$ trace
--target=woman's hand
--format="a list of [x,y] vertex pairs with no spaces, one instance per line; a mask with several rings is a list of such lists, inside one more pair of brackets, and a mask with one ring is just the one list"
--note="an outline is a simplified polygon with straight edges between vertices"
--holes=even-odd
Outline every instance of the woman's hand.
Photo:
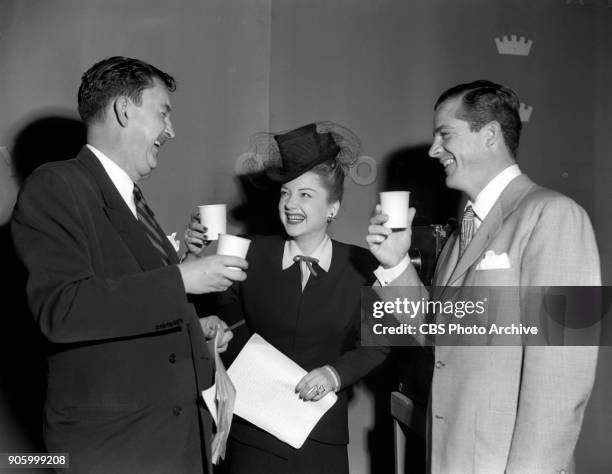
[[311,371],[302,378],[295,388],[295,392],[299,394],[299,398],[305,401],[317,401],[321,399],[329,393],[333,392],[336,384],[331,373],[331,369],[324,367],[319,367]]
[[186,245],[188,254],[187,257],[192,256],[198,257],[203,251],[204,247],[208,246],[211,241],[207,239],[206,233],[208,229],[200,224],[199,215],[199,210],[196,208],[190,217],[190,221],[184,235],[184,241]]

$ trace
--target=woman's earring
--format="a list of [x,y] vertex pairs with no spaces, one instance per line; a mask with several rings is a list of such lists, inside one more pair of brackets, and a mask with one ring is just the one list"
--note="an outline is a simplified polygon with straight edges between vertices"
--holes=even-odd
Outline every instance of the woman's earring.
[[334,221],[335,220],[335,216],[334,215],[331,215],[327,216],[327,223],[330,223]]

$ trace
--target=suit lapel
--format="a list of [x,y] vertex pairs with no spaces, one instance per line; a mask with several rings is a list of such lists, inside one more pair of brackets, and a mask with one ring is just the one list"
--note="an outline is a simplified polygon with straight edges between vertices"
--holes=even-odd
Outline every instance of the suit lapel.
[[[87,147],[84,147],[76,158],[87,170],[100,190],[104,203],[104,211],[113,226],[121,236],[127,246],[130,250],[144,272],[164,265],[158,251],[154,248],[145,233],[114,185],[98,159]],[[175,258],[177,254],[173,251]]]
[[442,287],[446,286],[455,267],[458,259],[459,247],[459,237],[458,239],[459,232],[455,231],[449,238],[442,251],[439,257],[438,262],[433,280],[434,287]]
[[504,190],[478,229],[463,256],[459,259],[446,284],[449,286],[461,285],[466,273],[483,254],[486,250],[492,240],[498,233],[502,227],[504,221],[511,212],[514,211],[523,197],[534,184],[526,175],[522,174],[512,180]]

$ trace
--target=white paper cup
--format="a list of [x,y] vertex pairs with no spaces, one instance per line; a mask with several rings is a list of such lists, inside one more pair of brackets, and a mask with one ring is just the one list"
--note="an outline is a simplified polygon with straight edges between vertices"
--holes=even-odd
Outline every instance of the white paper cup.
[[[236,257],[245,258],[251,241],[248,239],[233,235],[227,234],[220,234],[219,236],[216,253],[219,255],[236,256]],[[227,267],[237,269],[236,267]]]
[[406,229],[408,226],[409,201],[410,191],[388,191],[380,193],[380,202],[383,214],[388,214],[389,218],[385,225],[387,227],[393,229]]
[[211,205],[204,205],[198,206],[200,219],[200,223],[207,228],[206,234],[207,240],[218,240],[220,234],[226,234],[226,204],[213,204]]

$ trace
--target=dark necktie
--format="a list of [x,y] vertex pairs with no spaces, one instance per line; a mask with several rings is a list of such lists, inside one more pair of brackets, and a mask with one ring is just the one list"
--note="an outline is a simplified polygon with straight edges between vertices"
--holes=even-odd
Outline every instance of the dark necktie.
[[167,239],[163,231],[155,219],[153,213],[146,202],[139,187],[135,183],[134,186],[133,193],[138,219],[151,243],[159,252],[163,261],[168,266],[171,262],[164,247],[164,239]]
[[317,276],[317,274],[313,266],[314,263],[318,263],[319,259],[311,257],[302,255],[296,255],[293,259],[294,262],[298,262],[301,261],[305,262],[306,265],[311,273],[315,276]]
[[462,257],[471,240],[475,232],[475,214],[471,205],[469,205],[465,210],[462,221],[461,225],[460,244],[460,252],[459,256]]
[[[314,264],[318,263],[318,259],[312,257],[300,255],[296,255],[293,259],[294,262],[300,262],[301,282],[302,291],[307,284],[310,273],[316,277],[317,273],[314,268]],[[302,262],[306,265],[308,271],[302,266]]]

